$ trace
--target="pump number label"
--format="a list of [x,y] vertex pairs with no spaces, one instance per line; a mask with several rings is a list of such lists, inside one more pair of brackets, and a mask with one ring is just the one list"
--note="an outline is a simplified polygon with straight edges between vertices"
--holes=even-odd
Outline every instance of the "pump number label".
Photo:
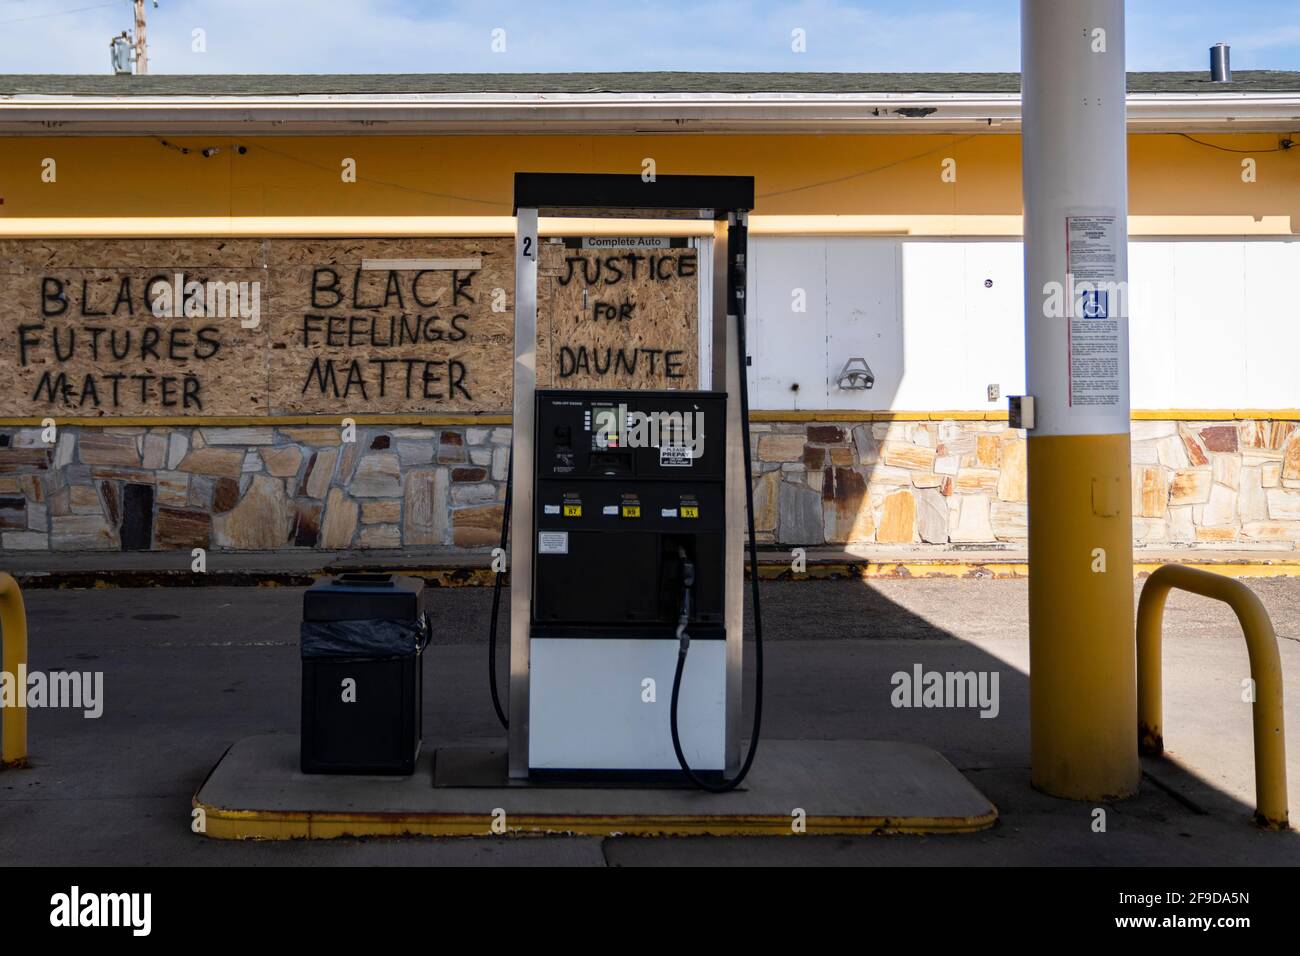
[[698,506],[688,506],[684,505],[680,507],[680,514],[682,518],[699,518],[699,510]]
[[563,507],[563,517],[582,517],[582,506],[579,504],[565,504]]

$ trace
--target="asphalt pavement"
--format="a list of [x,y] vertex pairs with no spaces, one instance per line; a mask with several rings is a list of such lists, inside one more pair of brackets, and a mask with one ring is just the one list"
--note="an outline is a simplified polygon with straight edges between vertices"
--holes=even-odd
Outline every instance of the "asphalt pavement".
[[[181,865],[476,864],[675,865],[712,864],[1042,864],[1155,865],[1300,863],[1296,833],[1260,833],[1249,822],[1253,799],[1250,708],[1240,700],[1240,681],[1249,673],[1244,644],[1231,611],[1209,601],[1175,593],[1165,615],[1165,722],[1170,761],[1145,761],[1141,795],[1105,806],[1105,832],[1096,831],[1097,806],[1047,797],[1029,787],[1027,590],[1023,580],[941,580],[765,582],[762,587],[767,663],[763,736],[772,738],[913,740],[941,751],[999,806],[1000,822],[983,833],[945,836],[604,839],[588,837],[399,839],[226,843],[190,831],[190,799],[228,745],[249,734],[298,734],[300,665],[297,644],[301,588],[167,588],[27,591],[32,670],[102,672],[104,713],[95,720],[69,709],[30,711],[31,768],[0,771],[0,859],[26,864]],[[437,589],[431,597],[437,632],[425,663],[425,745],[502,739],[487,690],[486,645],[490,588]],[[924,669],[998,673],[998,715],[982,718],[977,709],[894,707],[892,675]],[[1290,694],[1287,713],[1293,736],[1290,770],[1292,808],[1300,805],[1300,706],[1300,578],[1251,580],[1274,619]]]

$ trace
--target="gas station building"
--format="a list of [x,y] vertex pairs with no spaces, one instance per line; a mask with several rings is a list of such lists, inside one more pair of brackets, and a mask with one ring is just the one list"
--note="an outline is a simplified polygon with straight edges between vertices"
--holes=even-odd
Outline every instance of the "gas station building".
[[[1007,425],[1007,397],[1026,392],[1019,77],[1015,74],[660,74],[0,77],[0,309],[8,331],[0,349],[0,551],[490,549],[500,534],[509,453],[514,284],[512,189],[516,172],[753,175],[756,199],[749,221],[748,315],[755,522],[760,545],[935,549],[1022,547],[1027,537],[1026,434]],[[1300,543],[1300,338],[1292,279],[1300,273],[1300,155],[1291,145],[1300,120],[1300,73],[1237,72],[1230,84],[1186,72],[1128,74],[1128,195],[1133,536],[1136,546],[1292,550]],[[539,224],[538,383],[540,387],[699,389],[708,382],[712,222],[623,220],[544,217]],[[191,301],[192,282],[228,290],[225,314]],[[163,288],[176,300],[169,315],[152,309]],[[41,439],[48,418],[60,428],[53,447]]]

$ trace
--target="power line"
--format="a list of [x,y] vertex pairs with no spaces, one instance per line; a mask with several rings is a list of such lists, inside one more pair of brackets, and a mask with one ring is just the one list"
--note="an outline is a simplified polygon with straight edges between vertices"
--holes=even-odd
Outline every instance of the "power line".
[[[357,175],[357,181],[386,187],[437,198],[500,207],[509,207],[510,203],[497,200],[490,200],[428,190],[403,184]],[[254,146],[236,146],[237,153],[252,149],[258,149],[327,173],[333,174],[338,171],[334,168],[261,144]],[[185,147],[154,134],[152,138],[165,148],[187,155],[193,152],[200,152],[206,159],[217,153],[215,149],[198,150]]]
[[85,7],[32,15],[4,20],[0,20],[0,24],[8,24],[65,15],[99,9],[112,6],[116,6],[125,0],[111,0],[111,2],[103,3]]
[[[773,198],[820,187],[837,184],[877,173],[947,150],[960,143],[974,138],[974,133],[940,146],[872,168],[848,174],[840,177],[775,191],[758,194],[757,198]],[[1295,146],[1290,139],[1285,139],[1278,147],[1257,149],[1240,149],[1221,146],[1197,139],[1185,133],[1176,134],[1200,146],[1232,153],[1247,153],[1251,154],[1287,151]]]
[[[427,196],[464,202],[500,207],[509,207],[511,203],[432,191],[402,184],[357,175],[359,181]],[[248,148],[262,150],[328,173],[336,173],[335,169],[264,145],[260,144]]]
[[1194,138],[1189,134],[1178,132],[1177,135],[1198,145],[1217,150],[1232,153],[1246,153],[1250,154],[1276,152],[1289,150],[1292,145],[1290,140],[1282,140],[1283,144],[1276,147],[1259,149],[1258,148],[1242,149],[1226,147]]
[[829,185],[836,184],[870,175],[926,157],[933,154],[946,151],[961,143],[974,138],[975,134],[970,134],[926,151],[902,158],[880,166],[852,173],[836,178],[781,190],[758,194],[757,198],[772,198]]

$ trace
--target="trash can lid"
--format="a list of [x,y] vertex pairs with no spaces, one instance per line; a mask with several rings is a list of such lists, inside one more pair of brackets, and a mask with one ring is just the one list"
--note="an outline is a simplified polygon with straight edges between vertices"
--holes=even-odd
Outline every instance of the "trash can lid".
[[388,574],[349,573],[321,579],[304,592],[303,621],[376,620],[414,620],[424,612],[424,582],[418,578]]

